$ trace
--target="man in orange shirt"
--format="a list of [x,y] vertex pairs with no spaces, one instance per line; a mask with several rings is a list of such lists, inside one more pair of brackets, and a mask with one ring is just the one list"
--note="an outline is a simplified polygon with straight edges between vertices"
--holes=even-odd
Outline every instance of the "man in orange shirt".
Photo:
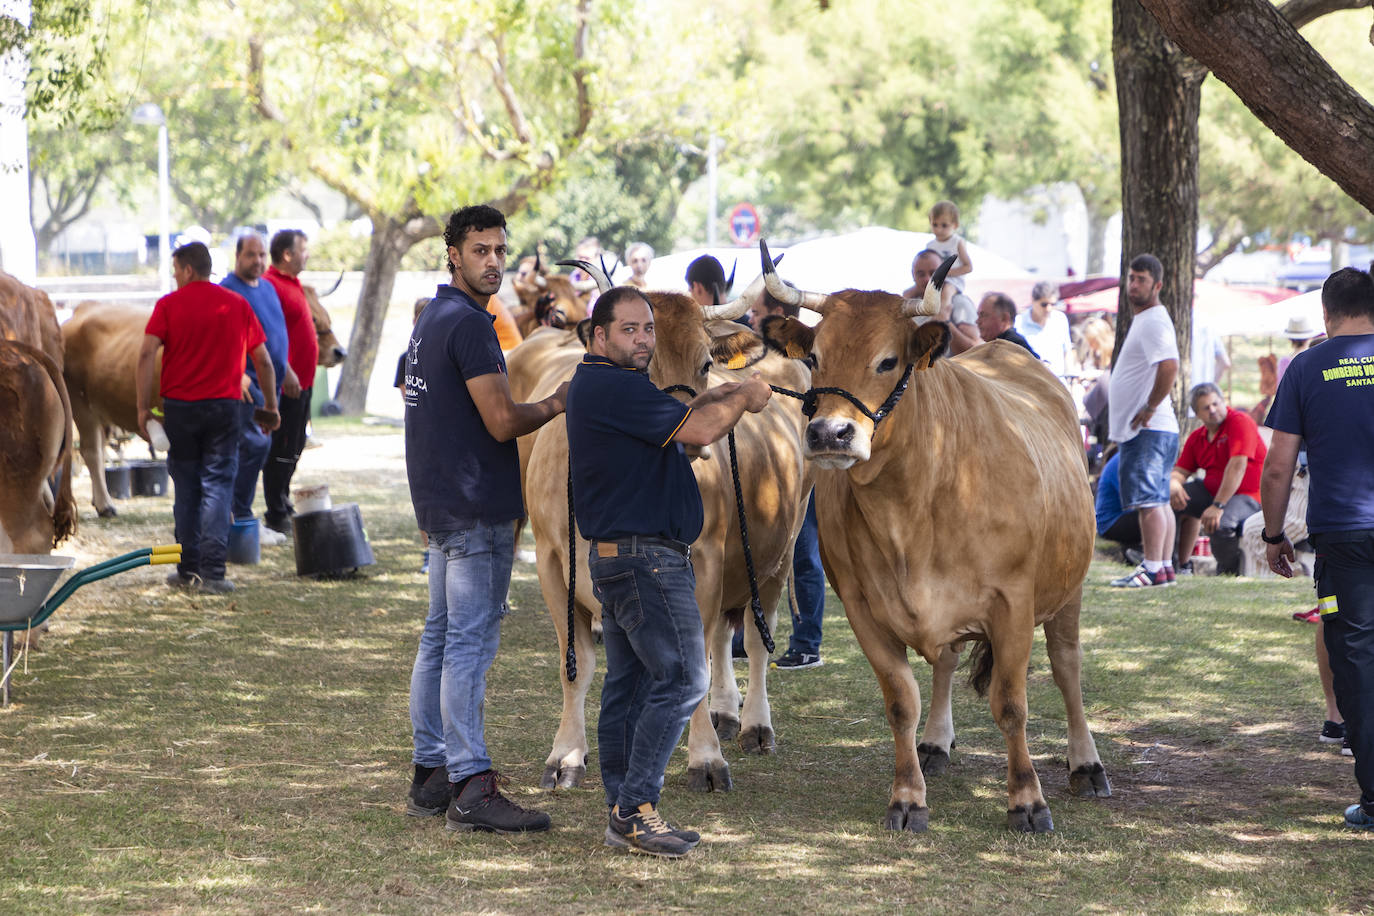
[[296,385],[284,385],[280,404],[281,424],[273,434],[267,461],[262,473],[265,508],[263,523],[266,527],[283,534],[287,534],[294,509],[289,499],[290,482],[306,443],[306,429],[310,415],[313,385],[318,359],[318,340],[313,319],[299,279],[309,257],[308,239],[303,231],[292,229],[278,231],[272,238],[269,250],[272,263],[264,275],[276,291],[280,302],[288,336],[287,362],[298,381]]

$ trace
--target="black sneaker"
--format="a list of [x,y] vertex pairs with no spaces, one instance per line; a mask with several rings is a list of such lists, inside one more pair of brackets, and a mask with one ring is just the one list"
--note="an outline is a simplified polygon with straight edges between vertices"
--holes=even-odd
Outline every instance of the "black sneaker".
[[799,652],[790,648],[771,665],[772,668],[797,670],[818,667],[823,664],[821,657],[817,654]]
[[452,791],[445,767],[429,768],[415,764],[415,771],[407,802],[407,814],[415,817],[438,816],[444,815],[452,799]]
[[498,784],[506,781],[493,770],[488,770],[468,778],[460,791],[455,792],[447,810],[446,828],[455,831],[468,831],[479,830],[506,834],[513,833],[546,831],[552,826],[549,814],[524,808],[499,793]]
[[198,587],[199,577],[194,575],[184,575],[176,570],[174,570],[167,575],[166,584],[170,587],[191,590],[196,590]]
[[617,848],[625,848],[638,853],[668,858],[677,858],[686,855],[695,845],[695,841],[689,841],[688,836],[700,837],[693,831],[677,831],[664,819],[652,803],[647,802],[623,817],[618,806],[612,806],[604,839],[605,845]]
[[1343,723],[1338,723],[1327,719],[1324,723],[1318,738],[1319,742],[1326,744],[1340,744],[1344,743],[1345,735],[1345,728]]

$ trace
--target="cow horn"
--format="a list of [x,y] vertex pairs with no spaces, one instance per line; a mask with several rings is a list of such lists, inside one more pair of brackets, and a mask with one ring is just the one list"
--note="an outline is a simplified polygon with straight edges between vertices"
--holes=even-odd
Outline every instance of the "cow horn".
[[722,304],[702,307],[703,315],[709,319],[724,319],[731,320],[736,319],[744,315],[762,295],[764,288],[764,278],[761,276],[753,281],[750,285],[741,295]]
[[329,290],[319,294],[321,298],[326,297],[336,291],[340,285],[345,272],[341,270],[338,277]]
[[533,275],[533,281],[537,288],[541,290],[546,290],[548,285],[547,277],[538,271],[538,264],[536,264],[536,271]]
[[556,261],[558,266],[566,266],[578,268],[589,274],[593,278],[592,285],[586,288],[596,288],[602,295],[612,288],[612,283],[604,271],[587,261],[574,259]]
[[534,267],[534,273],[537,275],[542,275],[544,271],[542,266],[540,246],[536,244],[536,261]]
[[909,317],[928,316],[938,314],[941,307],[941,297],[940,292],[945,283],[949,271],[958,260],[957,255],[951,255],[938,267],[927,284],[923,297],[919,299],[913,298],[904,299],[902,305],[902,314]]
[[776,267],[784,255],[779,255],[776,260],[772,259],[765,240],[760,239],[760,249],[764,282],[768,293],[775,299],[785,304],[805,307],[822,314],[829,297],[822,293],[801,290],[785,284],[777,274]]
[[736,258],[732,265],[732,268],[730,274],[725,283],[725,289],[727,293],[733,289],[733,285],[735,280],[736,272],[738,265],[738,259]]

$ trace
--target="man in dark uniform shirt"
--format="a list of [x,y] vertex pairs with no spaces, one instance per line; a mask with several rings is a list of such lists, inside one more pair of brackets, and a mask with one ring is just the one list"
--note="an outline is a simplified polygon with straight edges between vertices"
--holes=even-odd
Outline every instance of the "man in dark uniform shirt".
[[524,516],[516,438],[535,430],[564,410],[566,385],[544,401],[526,404],[512,402],[503,356],[486,303],[501,285],[507,251],[504,215],[490,206],[472,206],[454,212],[445,230],[452,284],[441,286],[415,322],[405,360],[404,386],[407,471],[417,522],[429,539],[429,608],[412,673],[410,701],[415,771],[406,811],[414,816],[445,816],[448,830],[509,833],[548,830],[549,815],[521,807],[501,794],[484,738],[485,677],[497,651],[514,556],[515,522]]
[[704,521],[701,497],[683,445],[705,446],[722,438],[746,411],[762,411],[772,392],[757,373],[749,381],[715,386],[686,404],[658,390],[646,373],[655,345],[653,310],[648,299],[634,287],[617,287],[600,296],[592,313],[589,352],[577,369],[569,389],[567,422],[576,519],[580,532],[592,542],[588,567],[602,611],[607,663],[598,732],[601,773],[610,812],[605,844],[661,857],[681,857],[700,841],[697,832],[674,829],[657,810],[666,765],[689,717],[707,691],[709,679],[689,545],[699,536]]

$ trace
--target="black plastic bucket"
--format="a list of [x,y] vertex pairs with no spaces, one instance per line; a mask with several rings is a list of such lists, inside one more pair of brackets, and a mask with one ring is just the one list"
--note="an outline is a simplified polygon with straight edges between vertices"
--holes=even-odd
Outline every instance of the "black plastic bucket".
[[168,474],[165,462],[158,460],[141,460],[130,463],[132,495],[147,497],[166,496],[168,489]]
[[131,468],[127,465],[106,466],[104,473],[107,490],[112,498],[123,499],[131,499]]
[[357,504],[344,504],[327,510],[294,515],[292,519],[297,573],[302,576],[340,576],[375,562]]

